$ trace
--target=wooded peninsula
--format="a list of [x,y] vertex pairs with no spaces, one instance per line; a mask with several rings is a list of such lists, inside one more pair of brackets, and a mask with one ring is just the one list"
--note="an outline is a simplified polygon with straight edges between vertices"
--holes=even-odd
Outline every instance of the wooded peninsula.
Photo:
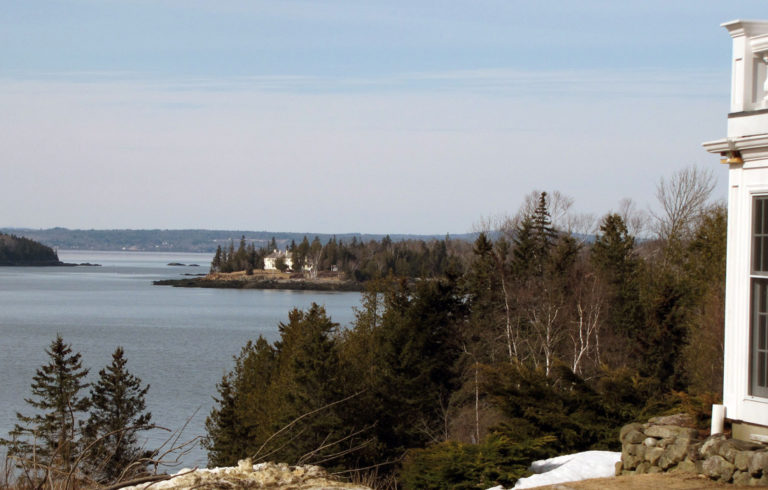
[[30,239],[22,237],[0,233],[0,266],[54,266],[65,265],[59,259],[57,254],[52,248]]

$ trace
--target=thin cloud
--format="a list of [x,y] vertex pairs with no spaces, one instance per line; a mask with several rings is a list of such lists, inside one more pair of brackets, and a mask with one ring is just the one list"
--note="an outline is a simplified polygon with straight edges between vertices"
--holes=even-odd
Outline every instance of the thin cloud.
[[128,84],[153,90],[184,91],[244,91],[292,93],[393,93],[451,92],[473,94],[493,94],[503,96],[517,96],[556,95],[571,98],[586,96],[642,98],[674,97],[697,98],[722,98],[727,91],[727,72],[685,71],[675,72],[647,69],[629,71],[597,70],[530,71],[509,69],[479,69],[467,70],[404,73],[390,76],[355,77],[291,75],[261,75],[249,76],[165,78],[134,72],[84,71],[44,73],[32,76],[4,77],[0,82],[18,87],[22,84],[33,86],[37,83],[60,83],[94,87],[118,84]]

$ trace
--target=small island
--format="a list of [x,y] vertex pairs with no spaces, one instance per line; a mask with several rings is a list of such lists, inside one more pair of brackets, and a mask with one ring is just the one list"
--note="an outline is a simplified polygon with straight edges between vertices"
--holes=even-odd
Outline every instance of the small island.
[[369,281],[394,276],[411,281],[441,277],[459,266],[459,257],[471,254],[472,246],[469,242],[452,240],[448,237],[442,240],[405,240],[394,242],[388,235],[380,241],[372,240],[365,242],[354,239],[348,243],[334,237],[323,244],[317,236],[311,242],[305,235],[300,243],[291,242],[288,247],[279,248],[274,238],[267,247],[257,248],[243,236],[238,247],[231,241],[228,247],[219,246],[211,262],[210,272],[202,277],[170,279],[154,281],[154,285],[168,285],[178,287],[190,287],[236,289],[275,289],[329,291],[363,291]]
[[215,272],[199,277],[153,281],[153,285],[162,285],[178,287],[218,288],[225,289],[275,289],[298,290],[331,291],[361,291],[365,289],[362,283],[345,279],[343,274],[337,273],[318,274],[318,277],[305,277],[303,273],[282,272],[275,270],[254,270],[249,274],[244,271],[239,271],[227,273]]
[[67,265],[60,261],[57,254],[52,248],[30,239],[2,233],[0,233],[0,266],[60,266]]

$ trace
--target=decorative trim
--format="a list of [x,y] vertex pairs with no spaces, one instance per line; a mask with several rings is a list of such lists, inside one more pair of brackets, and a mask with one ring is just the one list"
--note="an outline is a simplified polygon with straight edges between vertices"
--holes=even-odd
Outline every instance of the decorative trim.
[[709,153],[720,153],[749,150],[765,149],[768,150],[768,133],[761,135],[751,136],[736,138],[727,138],[703,143],[702,145]]
[[752,48],[752,52],[756,55],[761,58],[768,52],[768,35],[765,34],[761,35],[755,36],[750,39],[750,43]]
[[768,108],[764,109],[761,109],[745,111],[734,112],[727,115],[728,119],[755,115],[766,114],[768,113]]

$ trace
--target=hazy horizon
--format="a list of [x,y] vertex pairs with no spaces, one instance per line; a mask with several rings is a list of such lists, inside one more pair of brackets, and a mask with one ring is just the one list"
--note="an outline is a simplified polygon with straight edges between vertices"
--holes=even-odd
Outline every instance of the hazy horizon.
[[471,232],[475,224],[490,217],[515,214],[524,196],[534,190],[559,191],[575,199],[574,211],[601,215],[615,209],[622,198],[632,198],[643,210],[653,205],[657,180],[690,165],[711,169],[717,181],[715,197],[725,199],[727,171],[700,143],[725,136],[730,86],[730,37],[719,24],[734,19],[766,16],[761,1],[639,2],[531,2],[492,0],[443,2],[257,1],[208,2],[179,0],[116,2],[89,0],[46,0],[8,3],[0,14],[0,149],[0,222],[9,227],[91,229],[284,229],[355,230],[359,233],[438,234]]

